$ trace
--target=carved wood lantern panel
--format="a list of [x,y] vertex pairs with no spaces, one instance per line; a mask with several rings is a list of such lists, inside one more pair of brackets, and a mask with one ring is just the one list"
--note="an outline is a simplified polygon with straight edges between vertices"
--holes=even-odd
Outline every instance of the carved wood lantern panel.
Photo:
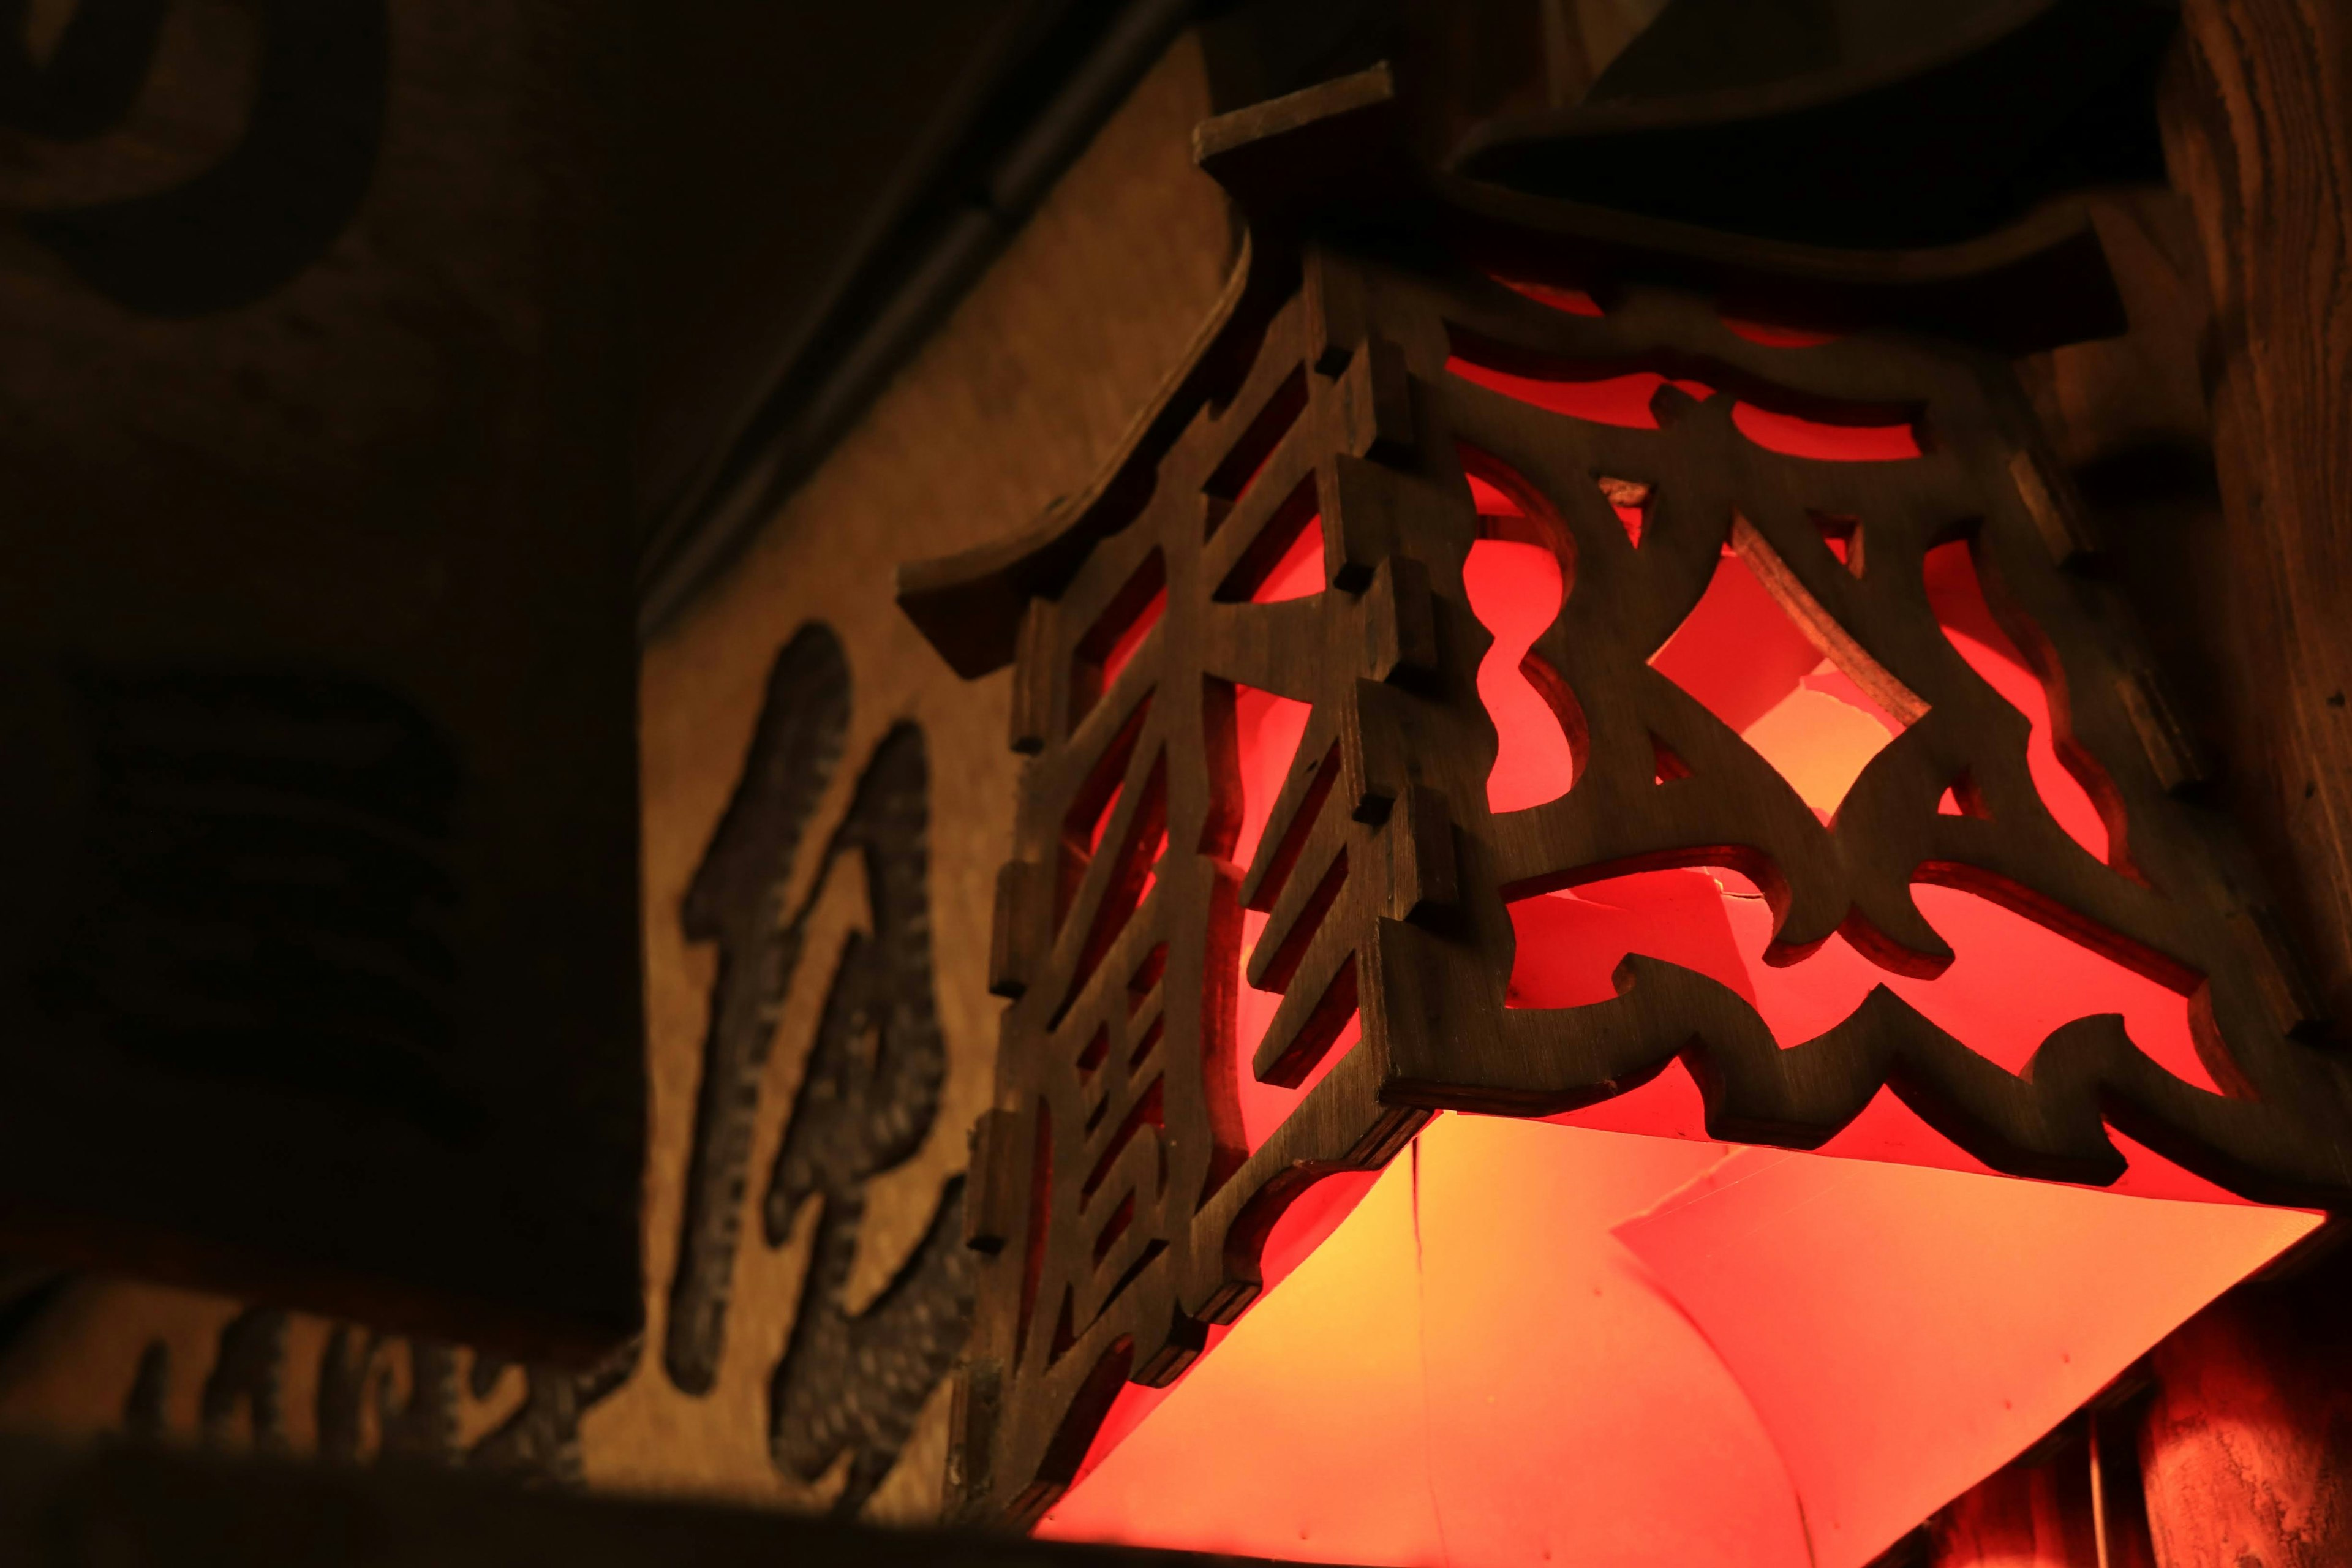
[[[2352,1134],[2342,1065],[2315,1046],[2312,994],[2226,821],[2196,799],[2208,763],[2174,716],[2013,379],[2009,351],[2101,330],[2113,303],[2083,221],[2059,218],[1930,273],[1874,272],[1782,246],[1694,246],[1681,230],[1399,173],[1383,159],[1384,77],[1204,126],[1202,156],[1249,211],[1253,246],[1217,323],[1103,479],[1025,541],[905,573],[900,602],[963,673],[1016,663],[1013,745],[1031,757],[997,907],[993,983],[1006,1008],[995,1105],[977,1130],[970,1242],[989,1257],[959,1417],[962,1489],[985,1511],[1033,1519],[1069,1481],[1122,1385],[1169,1383],[1262,1290],[1268,1247],[1312,1235],[1324,1178],[1381,1167],[1438,1111],[1545,1119],[2159,1194],[2207,1182],[2259,1203],[2329,1206],[2347,1194]],[[1834,334],[1759,323],[1828,316],[1863,323]]]

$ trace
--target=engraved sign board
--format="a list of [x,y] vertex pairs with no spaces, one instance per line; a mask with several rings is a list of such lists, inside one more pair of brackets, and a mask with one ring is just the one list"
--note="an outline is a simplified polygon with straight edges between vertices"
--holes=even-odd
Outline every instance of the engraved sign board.
[[1231,269],[1233,237],[1224,197],[1188,160],[1185,138],[1210,106],[1200,49],[1186,39],[1150,73],[963,305],[805,485],[774,511],[739,566],[646,647],[639,681],[644,904],[631,929],[647,954],[644,1061],[648,1083],[643,1338],[584,1370],[500,1354],[466,1326],[400,1338],[371,1321],[99,1277],[1,1279],[0,1423],[77,1433],[131,1431],[349,1459],[406,1458],[581,1483],[916,1521],[940,1511],[952,1369],[968,1337],[974,1258],[962,1244],[968,1131],[987,1100],[1000,1006],[986,988],[991,900],[1020,762],[1004,745],[1009,682],[966,683],[946,670],[891,600],[897,562],[995,537],[1086,481],[1187,347]]

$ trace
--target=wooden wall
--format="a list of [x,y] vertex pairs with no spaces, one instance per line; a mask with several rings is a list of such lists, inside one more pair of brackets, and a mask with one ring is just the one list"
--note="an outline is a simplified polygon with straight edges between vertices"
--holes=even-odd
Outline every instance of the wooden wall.
[[644,1156],[631,862],[634,552],[623,465],[629,408],[618,188],[621,16],[614,0],[178,0],[164,5],[45,0],[8,7],[0,35],[0,864],[10,889],[0,922],[0,1253],[18,1246],[419,1324],[472,1324],[510,1344],[599,1350],[633,1330],[638,1256],[628,1225]]
[[2242,771],[2241,811],[2301,881],[2301,914],[2314,942],[2330,1011],[2352,1020],[2352,616],[2344,613],[2352,584],[2352,18],[2326,0],[2191,0],[2184,8],[2184,41],[2164,100],[2168,163],[2189,210],[2210,313],[2200,360],[2211,406],[2220,495],[2230,525],[2224,573],[2212,580],[2224,644],[2213,663],[2228,672],[2221,712]]
[[[2171,178],[2186,200],[2210,314],[2199,342],[2224,530],[2198,563],[2216,695],[2211,708],[2234,765],[2231,798],[2298,901],[2293,912],[2337,1027],[2352,1018],[2352,16],[2327,0],[2187,0],[2183,44],[2163,102]],[[2301,1278],[2248,1287],[2191,1322],[2154,1354],[2157,1393],[2141,1441],[2157,1561],[2164,1568],[2312,1568],[2352,1558],[2352,1330],[2341,1305],[2351,1275],[2340,1253]]]
[[[642,1352],[599,1374],[504,1368],[461,1349],[355,1336],[325,1320],[250,1313],[226,1300],[89,1278],[70,1281],[0,1358],[0,1424],[82,1434],[139,1425],[226,1446],[423,1454],[450,1462],[582,1475],[588,1484],[809,1505],[874,1487],[869,1517],[919,1519],[937,1509],[947,1392],[927,1343],[951,1356],[958,1345],[954,1268],[936,1239],[961,1257],[951,1181],[965,1162],[965,1131],[988,1094],[996,1007],[983,986],[992,878],[1013,804],[1004,677],[970,686],[953,679],[891,604],[893,564],[1013,533],[1089,474],[1182,353],[1226,278],[1237,241],[1221,193],[1190,164],[1189,132],[1209,109],[1201,54],[1188,37],[1155,68],[1003,258],[722,584],[644,654],[641,699],[652,1151],[646,1205],[648,1331]],[[723,952],[738,978],[778,956],[765,942],[782,927],[798,931],[798,962],[761,996],[737,984],[735,1000],[772,1023],[772,1055],[728,1080],[744,1114],[702,1117],[703,1163],[736,1198],[697,1214],[706,1284],[688,1291],[699,1327],[674,1339],[669,1313]],[[842,710],[846,721],[792,854],[726,814],[743,780],[762,711],[811,723]],[[765,1235],[771,1171],[790,1121],[820,1170],[812,1193],[788,1182],[778,1242]],[[885,1021],[824,1014],[829,995],[877,982],[886,1005],[930,985],[937,1027],[903,1007]],[[886,871],[928,855],[928,908],[908,921]],[[844,1344],[871,1349],[877,1375],[827,1372]],[[829,628],[840,660],[835,673],[816,640],[793,640],[813,625]],[[836,1337],[793,1351],[796,1320]],[[772,678],[788,644],[797,658],[771,704]],[[869,1073],[877,1047],[898,1076]],[[785,1429],[772,1455],[772,1409]]]
[[2344,522],[2352,495],[2352,23],[2318,0],[2189,0],[2159,100],[2172,192],[2102,202],[2100,228],[2117,268],[2133,328],[2126,336],[2063,351],[2039,363],[2041,407],[2094,505],[2112,521],[2105,542],[2128,578],[2205,734],[2224,763],[2222,786],[2287,894],[2329,1013],[2352,1018],[2352,620],[2340,610],[2352,585],[2352,534]]
[[[2098,216],[2133,324],[2126,337],[2067,349],[2025,366],[2042,412],[2100,521],[2111,561],[2134,595],[2191,721],[2221,763],[2216,787],[2253,838],[2338,1042],[2352,1010],[2352,17],[2326,0],[2189,0],[2159,100],[2172,192],[2105,200]],[[2162,1568],[2305,1568],[2352,1560],[2351,1329],[2341,1306],[2352,1269],[2340,1250],[2297,1276],[2249,1283],[2184,1327],[2149,1358],[2149,1393],[2134,1417],[2155,1562]],[[2059,1545],[1987,1557],[1948,1531],[1935,1563],[2075,1563]],[[1993,1514],[2006,1477],[1953,1515]]]

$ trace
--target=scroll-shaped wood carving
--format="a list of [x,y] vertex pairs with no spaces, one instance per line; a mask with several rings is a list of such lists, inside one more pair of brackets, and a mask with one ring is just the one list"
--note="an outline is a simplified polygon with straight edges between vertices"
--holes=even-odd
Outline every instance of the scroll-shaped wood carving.
[[[1726,319],[1723,300],[1813,299],[1838,265],[1787,253],[1675,259],[1660,227],[1421,180],[1387,195],[1361,168],[1385,87],[1365,78],[1202,131],[1203,159],[1252,210],[1254,247],[1220,323],[1104,480],[1026,542],[904,574],[901,603],[968,674],[1017,655],[1013,744],[1034,754],[998,898],[995,985],[1007,997],[996,1103],[977,1131],[968,1233],[988,1259],[960,1418],[961,1485],[976,1508],[1031,1518],[1067,1482],[1122,1381],[1165,1383],[1260,1289],[1260,1248],[1281,1211],[1324,1174],[1381,1165],[1437,1110],[1547,1115],[1623,1094],[1680,1060],[1700,1085],[1711,1136],[1811,1149],[1850,1124],[1884,1089],[1987,1165],[2021,1176],[2105,1184],[2124,1170],[2109,1126],[2226,1187],[2264,1201],[2340,1203],[2352,1175],[2352,1105],[2340,1062],[2319,1048],[2309,990],[2226,823],[2192,798],[2204,767],[2119,607],[2085,564],[2094,542],[2043,456],[2005,359],[1942,336],[1763,331]],[[2065,1023],[2015,1072],[1979,1055],[1885,986],[1811,1038],[1779,1038],[1750,1002],[1713,977],[1634,951],[1605,999],[1549,1007],[1514,989],[1517,904],[1611,877],[1687,866],[1748,878],[1769,906],[1769,963],[1800,966],[1834,937],[1895,977],[1934,975],[1953,958],[1917,890],[1953,888],[2000,906],[2184,997],[2194,1054],[2154,1056],[2110,1013]],[[1832,799],[1812,801],[1660,657],[1727,571],[1747,574],[1886,734]],[[1562,592],[1521,663],[1565,758],[1549,799],[1492,808],[1499,731],[1479,675],[1494,638],[1465,588],[1464,565],[1483,536],[1540,546]],[[2021,276],[2081,278],[2079,226],[1850,279],[1874,314],[1954,328],[1992,320]],[[1991,685],[1952,629],[1958,603],[2023,652],[2048,709],[2041,726]],[[2092,802],[2096,825],[2061,822],[2032,754],[2046,745]],[[2096,279],[2039,310],[2098,326]]]

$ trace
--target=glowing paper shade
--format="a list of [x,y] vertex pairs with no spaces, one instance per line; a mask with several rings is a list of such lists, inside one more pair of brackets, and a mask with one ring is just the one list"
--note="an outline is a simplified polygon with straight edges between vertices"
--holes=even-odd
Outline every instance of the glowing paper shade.
[[[1801,1519],[1771,1442],[1731,1374],[1607,1230],[1719,1159],[1720,1149],[1448,1116],[1423,1132],[1416,1157],[1399,1157],[1337,1232],[1236,1326],[1041,1525],[1039,1533],[1332,1562],[1441,1563],[1561,1562],[1730,1562],[1790,1568],[1806,1563]],[[1488,1180],[1501,1173],[1527,1182],[1512,1204],[1496,1205]],[[1690,1506],[1685,1466],[1709,1476],[1704,1506]]]
[[1039,1534],[1310,1560],[1391,1564],[1729,1563],[1859,1568],[1924,1516],[2014,1456],[2212,1296],[2316,1226],[2315,1215],[2233,1205],[2137,1199],[2006,1179],[1451,1116],[1434,1121],[1330,1237],[1235,1326],[1045,1517]]
[[2074,1187],[1746,1149],[1698,1182],[1615,1232],[1697,1327],[1751,1399],[1803,1503],[1818,1563],[1824,1568],[1865,1563],[1928,1514],[2031,1445],[2216,1295],[2318,1226],[2321,1216],[2294,1211],[2119,1196]]

